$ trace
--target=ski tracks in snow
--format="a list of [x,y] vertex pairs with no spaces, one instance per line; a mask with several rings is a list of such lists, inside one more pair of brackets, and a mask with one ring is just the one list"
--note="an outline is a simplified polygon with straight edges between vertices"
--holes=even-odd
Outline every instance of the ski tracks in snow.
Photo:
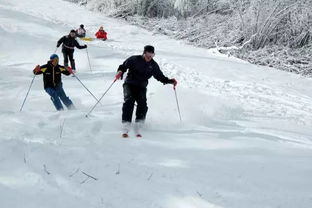
[[297,93],[287,93],[279,89],[268,86],[264,84],[253,82],[245,82],[241,81],[217,79],[198,72],[195,69],[170,63],[166,60],[161,60],[160,65],[164,72],[172,77],[176,77],[179,81],[181,87],[186,88],[198,89],[198,91],[204,92],[208,95],[217,97],[230,98],[240,103],[244,109],[244,113],[246,117],[260,117],[277,118],[283,120],[294,121],[300,124],[309,125],[312,121],[312,97],[302,96]]

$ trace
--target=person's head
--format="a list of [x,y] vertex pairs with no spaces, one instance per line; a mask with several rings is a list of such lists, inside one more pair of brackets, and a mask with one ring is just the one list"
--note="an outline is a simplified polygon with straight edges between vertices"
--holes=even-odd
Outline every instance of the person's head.
[[104,30],[103,26],[101,26],[99,30]]
[[75,30],[71,30],[69,34],[70,37],[74,38],[76,35],[76,31]]
[[145,45],[147,46],[144,46],[143,56],[146,61],[151,61],[152,59],[155,55],[155,51],[154,47],[150,45]]
[[81,23],[80,28],[84,28],[84,25],[82,24]]
[[57,54],[53,54],[50,56],[50,60],[54,67],[55,66],[58,64],[59,58]]

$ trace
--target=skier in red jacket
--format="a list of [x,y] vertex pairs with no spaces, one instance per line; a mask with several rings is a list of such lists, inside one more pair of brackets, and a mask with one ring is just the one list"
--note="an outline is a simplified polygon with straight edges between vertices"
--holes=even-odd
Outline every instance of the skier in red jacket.
[[95,38],[102,39],[103,41],[107,40],[107,32],[104,31],[103,27],[102,25],[98,31],[97,31],[95,35],[97,37]]

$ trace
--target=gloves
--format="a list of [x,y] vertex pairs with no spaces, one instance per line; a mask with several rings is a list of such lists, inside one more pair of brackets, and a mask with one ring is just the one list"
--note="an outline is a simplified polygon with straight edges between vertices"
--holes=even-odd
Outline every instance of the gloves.
[[40,66],[41,65],[37,65],[34,69],[33,72],[36,74],[40,72],[41,71]]
[[123,72],[122,71],[118,71],[115,77],[115,80],[121,79],[122,81],[123,77]]
[[61,44],[57,44],[56,48],[57,46],[57,49],[60,45]]
[[174,88],[176,87],[177,83],[176,79],[175,78],[171,78],[173,79],[170,79],[170,83],[173,84]]
[[87,45],[85,43],[84,48],[87,48]]
[[74,74],[73,69],[72,68],[68,66],[66,69],[67,69],[67,70],[70,74]]

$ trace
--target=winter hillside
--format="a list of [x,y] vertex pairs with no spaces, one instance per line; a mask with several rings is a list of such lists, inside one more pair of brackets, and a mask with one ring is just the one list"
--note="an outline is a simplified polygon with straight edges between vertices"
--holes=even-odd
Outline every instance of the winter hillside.
[[[129,25],[122,21],[111,19],[68,2],[59,0],[0,0],[0,70],[0,208],[7,208],[152,208],[295,208],[310,208],[312,204],[312,103],[312,80],[294,74],[257,66],[220,54],[216,51],[196,48],[162,35],[154,35],[144,29]],[[36,64],[44,64],[55,49],[57,40],[82,23],[86,26],[88,36],[92,37],[101,24],[108,33],[108,41],[86,42],[93,72],[89,68],[86,50],[75,50],[78,77],[99,99],[112,82],[118,65],[130,55],[141,54],[144,45],[151,44],[156,48],[156,60],[165,74],[178,80],[177,91],[183,122],[179,120],[174,92],[171,85],[163,85],[151,78],[148,88],[148,100],[149,110],[142,140],[135,138],[131,132],[129,139],[121,139],[121,109],[123,100],[122,81],[116,82],[88,119],[84,117],[96,101],[73,76],[63,76],[64,89],[76,106],[77,110],[56,112],[49,97],[43,90],[42,75],[36,77],[23,110],[19,111],[33,77],[32,70]],[[62,55],[59,48],[57,54]]]

